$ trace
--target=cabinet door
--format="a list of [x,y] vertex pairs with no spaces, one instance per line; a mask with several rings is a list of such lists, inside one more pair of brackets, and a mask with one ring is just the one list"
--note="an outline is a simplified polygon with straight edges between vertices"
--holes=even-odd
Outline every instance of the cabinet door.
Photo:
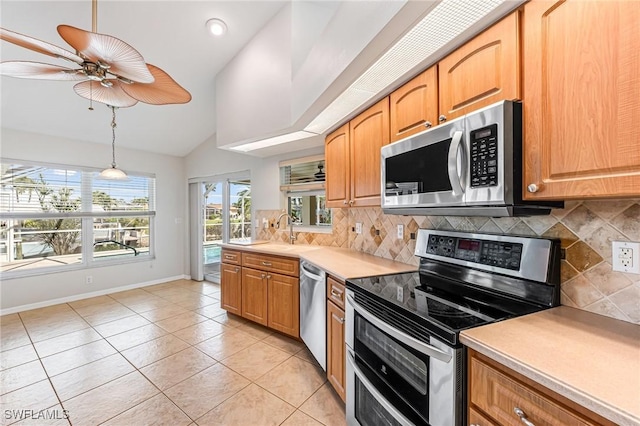
[[221,266],[221,280],[220,282],[221,308],[226,310],[230,313],[241,315],[242,311],[242,276],[241,267],[222,263]]
[[380,206],[381,179],[380,174],[381,164],[380,153],[381,147],[389,143],[389,98],[387,97],[353,119],[349,123],[350,145],[350,154],[351,194],[350,205],[358,207],[363,206]]
[[266,326],[268,322],[267,318],[268,301],[267,296],[268,292],[267,285],[267,273],[265,272],[248,268],[242,268],[242,316],[250,320]]
[[267,274],[268,282],[268,326],[273,329],[277,330],[296,338],[299,338],[299,279],[293,277],[272,273]]
[[334,208],[346,207],[350,198],[349,163],[349,124],[347,123],[327,136],[325,140],[326,190],[326,203],[327,207]]
[[396,141],[425,130],[433,125],[437,125],[438,109],[438,100],[437,71],[435,66],[425,71],[395,91],[390,96],[390,138],[391,142]]
[[537,191],[523,195],[528,199],[559,199],[640,196],[640,71],[640,7],[637,1],[621,1],[599,2],[569,0],[565,1],[533,1],[525,5],[524,12],[524,96],[524,186],[535,184]]
[[477,411],[470,407],[469,412],[469,422],[470,426],[500,426],[488,419]]
[[519,46],[519,11],[516,11],[471,40],[438,63],[439,93],[440,113],[449,120],[501,100],[521,99],[521,76]]
[[344,328],[345,312],[330,301],[327,302],[327,378],[343,401],[345,401],[345,364],[346,360],[345,355],[345,333]]

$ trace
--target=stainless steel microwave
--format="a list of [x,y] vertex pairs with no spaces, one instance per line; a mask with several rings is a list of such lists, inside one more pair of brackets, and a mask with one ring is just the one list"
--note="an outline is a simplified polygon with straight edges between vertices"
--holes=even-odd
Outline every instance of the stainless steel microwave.
[[418,215],[497,216],[524,216],[549,214],[552,207],[563,208],[563,202],[523,201],[522,193],[522,103],[510,101],[502,101],[381,148],[381,200],[383,211],[389,214]]

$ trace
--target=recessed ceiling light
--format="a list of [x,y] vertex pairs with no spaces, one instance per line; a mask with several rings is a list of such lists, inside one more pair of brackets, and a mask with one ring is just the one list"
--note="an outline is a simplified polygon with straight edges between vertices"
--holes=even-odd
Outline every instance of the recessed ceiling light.
[[212,35],[216,36],[220,36],[224,35],[227,31],[227,26],[223,20],[215,18],[211,18],[206,22],[206,26]]

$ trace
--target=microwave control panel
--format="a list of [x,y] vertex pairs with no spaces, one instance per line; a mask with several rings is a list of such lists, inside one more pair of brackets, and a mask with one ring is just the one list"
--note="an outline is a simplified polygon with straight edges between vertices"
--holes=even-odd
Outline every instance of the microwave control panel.
[[510,242],[489,241],[431,234],[427,244],[427,253],[485,265],[492,266],[518,271],[520,266],[523,248],[523,244]]
[[470,167],[470,183],[472,188],[481,187],[496,186],[498,181],[498,156],[497,137],[498,127],[496,123],[480,129],[470,131],[470,152],[471,156]]

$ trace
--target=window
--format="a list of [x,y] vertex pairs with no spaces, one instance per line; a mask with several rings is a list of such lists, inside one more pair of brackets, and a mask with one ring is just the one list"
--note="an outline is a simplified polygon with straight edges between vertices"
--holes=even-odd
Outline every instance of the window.
[[286,211],[292,216],[294,226],[303,227],[310,227],[312,231],[331,231],[331,210],[326,207],[325,189],[324,156],[314,156],[280,162],[281,190],[286,198]]
[[29,164],[23,162],[3,160],[1,164],[0,193],[0,262],[3,278],[15,277],[60,270],[88,267],[96,264],[117,263],[151,258],[153,222],[155,214],[155,177],[132,173],[125,181],[105,180],[99,178],[99,171],[77,167]]

